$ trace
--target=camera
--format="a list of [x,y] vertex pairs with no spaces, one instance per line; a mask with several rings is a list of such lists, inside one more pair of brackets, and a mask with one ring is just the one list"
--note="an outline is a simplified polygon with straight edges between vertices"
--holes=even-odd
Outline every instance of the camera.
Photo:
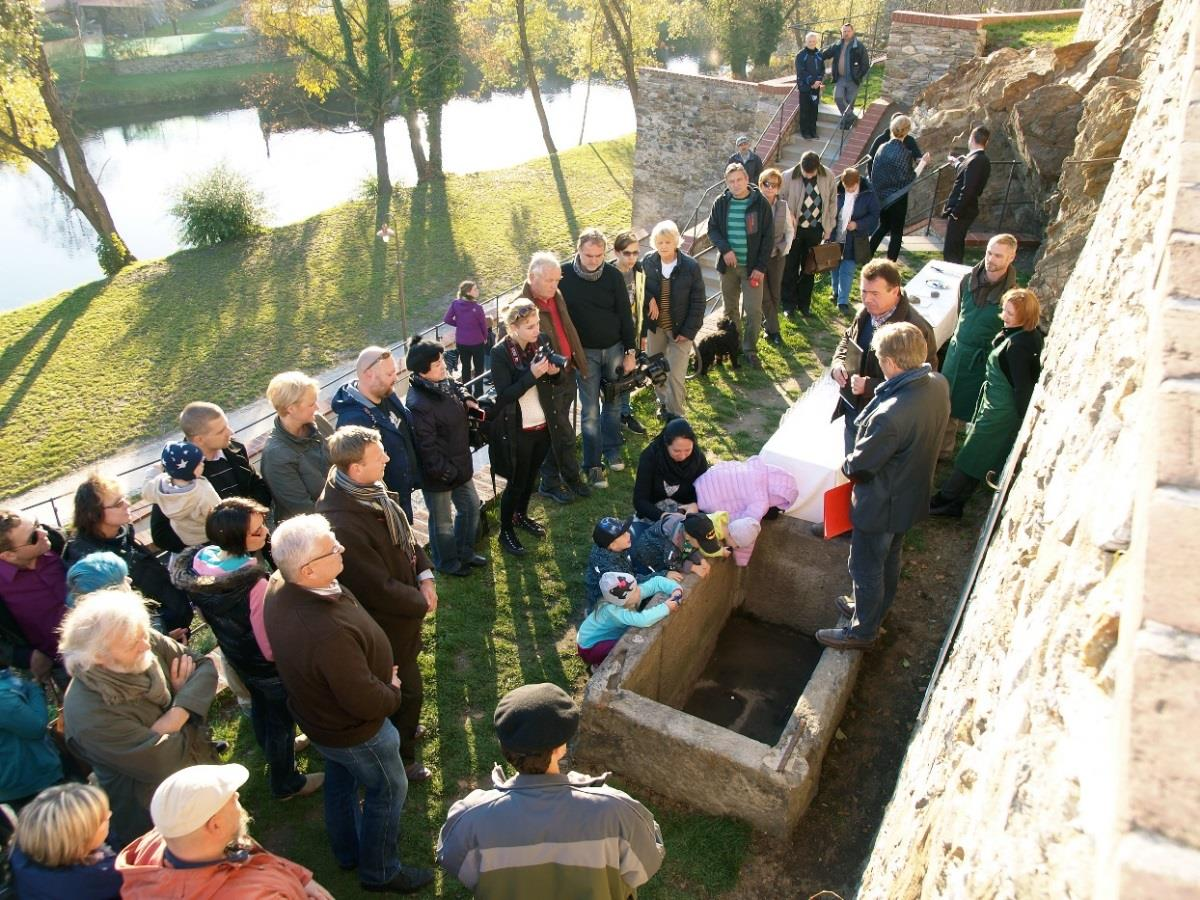
[[669,373],[669,367],[664,354],[660,353],[651,356],[642,351],[637,354],[637,364],[633,370],[612,380],[603,379],[601,385],[602,394],[606,403],[612,403],[617,398],[649,382],[657,386],[666,383]]
[[534,363],[545,360],[557,368],[562,369],[567,366],[568,362],[566,357],[553,351],[547,343],[541,343],[533,358]]

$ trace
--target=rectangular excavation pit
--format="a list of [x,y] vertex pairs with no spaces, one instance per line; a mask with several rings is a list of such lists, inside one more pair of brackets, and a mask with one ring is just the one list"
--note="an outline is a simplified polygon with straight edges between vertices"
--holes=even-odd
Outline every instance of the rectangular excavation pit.
[[576,757],[582,769],[607,769],[665,795],[708,812],[740,818],[765,831],[783,835],[793,830],[815,793],[821,762],[838,725],[857,673],[861,654],[821,649],[808,635],[839,620],[832,598],[847,590],[846,542],[814,539],[804,521],[783,517],[765,523],[749,567],[738,568],[731,559],[717,563],[707,580],[688,579],[688,598],[676,613],[649,629],[628,631],[586,686]]

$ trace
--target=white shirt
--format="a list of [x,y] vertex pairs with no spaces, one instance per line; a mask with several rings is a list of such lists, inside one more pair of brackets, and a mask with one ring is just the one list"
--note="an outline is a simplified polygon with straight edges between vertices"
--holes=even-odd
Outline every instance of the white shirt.
[[857,191],[852,192],[848,190],[844,192],[843,205],[839,214],[838,227],[838,231],[844,242],[848,237],[848,233],[847,229],[852,217],[855,203],[859,192]]

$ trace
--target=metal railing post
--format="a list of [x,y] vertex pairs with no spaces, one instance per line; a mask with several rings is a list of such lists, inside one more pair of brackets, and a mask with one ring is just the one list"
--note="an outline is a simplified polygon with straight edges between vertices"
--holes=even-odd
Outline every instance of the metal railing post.
[[1008,174],[1003,202],[1002,203],[1000,217],[997,223],[997,230],[1002,230],[1004,220],[1006,215],[1013,175],[1015,167],[1015,163],[1010,163],[1008,167]]

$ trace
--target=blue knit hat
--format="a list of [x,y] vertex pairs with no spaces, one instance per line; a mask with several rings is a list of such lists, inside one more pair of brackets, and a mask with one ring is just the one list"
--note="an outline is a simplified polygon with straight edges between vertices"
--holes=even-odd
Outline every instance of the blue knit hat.
[[124,560],[116,554],[109,551],[89,553],[71,566],[67,572],[67,585],[69,593],[66,604],[72,608],[76,597],[106,588],[122,586],[128,574],[128,567]]
[[182,480],[192,480],[196,477],[195,470],[203,458],[203,454],[199,447],[189,442],[172,442],[164,446],[161,459],[166,472],[170,477]]

